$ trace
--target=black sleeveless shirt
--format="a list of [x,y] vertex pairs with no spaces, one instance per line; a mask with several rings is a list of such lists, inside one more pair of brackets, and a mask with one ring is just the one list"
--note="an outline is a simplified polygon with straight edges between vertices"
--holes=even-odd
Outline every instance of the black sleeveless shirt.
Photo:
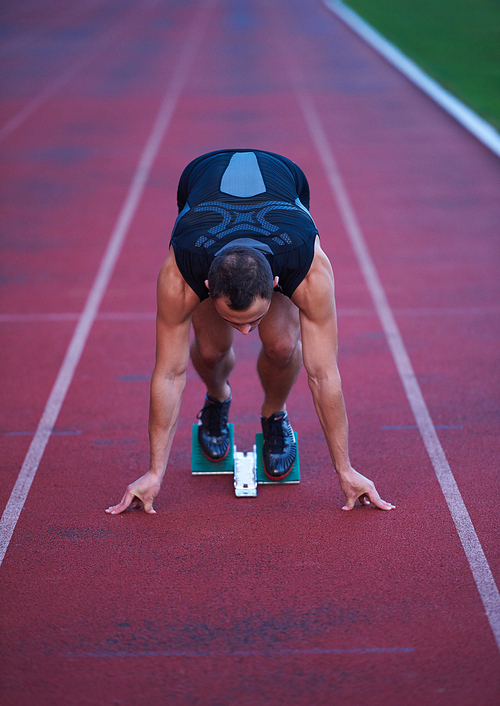
[[290,298],[309,270],[314,254],[314,242],[318,232],[309,212],[309,187],[303,171],[290,160],[277,154],[256,150],[224,150],[210,153],[197,158],[186,167],[180,178],[177,196],[179,215],[174,225],[171,240],[177,265],[183,277],[202,301],[209,296],[205,283],[212,260],[223,247],[238,240],[247,245],[254,245],[263,251],[269,262],[273,275],[279,277],[278,289]]

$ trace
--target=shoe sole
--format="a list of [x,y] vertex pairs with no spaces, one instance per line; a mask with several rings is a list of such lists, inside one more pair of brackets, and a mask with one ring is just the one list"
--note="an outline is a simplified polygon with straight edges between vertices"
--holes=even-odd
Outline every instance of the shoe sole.
[[267,478],[271,480],[272,481],[277,482],[281,481],[287,477],[291,472],[295,464],[296,456],[291,466],[287,472],[283,474],[278,477],[270,475],[267,470],[265,465],[264,458],[262,455],[262,464],[264,472]]
[[207,460],[208,460],[214,463],[220,462],[226,459],[230,449],[231,443],[229,443],[228,447],[225,453],[222,457],[214,459],[213,457],[207,455],[200,444],[199,445],[200,449]]

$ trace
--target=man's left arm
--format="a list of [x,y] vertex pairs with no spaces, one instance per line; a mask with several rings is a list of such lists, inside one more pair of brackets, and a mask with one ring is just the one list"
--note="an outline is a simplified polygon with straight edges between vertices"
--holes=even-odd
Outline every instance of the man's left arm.
[[357,499],[364,505],[371,503],[382,510],[391,510],[395,506],[380,498],[373,482],[353,469],[349,460],[348,441],[348,424],[337,361],[337,330],[334,291],[334,279],[330,262],[319,246],[318,240],[312,265],[306,277],[292,296],[292,300],[299,307],[303,350],[303,358],[314,403],[327,443],[332,461],[342,489],[347,499],[342,510],[352,510]]

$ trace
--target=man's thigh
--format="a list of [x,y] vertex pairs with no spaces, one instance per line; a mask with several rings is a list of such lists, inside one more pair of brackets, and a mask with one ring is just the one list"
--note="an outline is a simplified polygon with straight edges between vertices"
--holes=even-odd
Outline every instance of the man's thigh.
[[299,310],[288,297],[280,293],[274,292],[270,307],[267,314],[259,325],[259,335],[263,345],[264,350],[271,355],[274,353],[285,357],[293,352],[300,340],[300,327]]
[[234,329],[225,321],[221,317],[217,312],[214,306],[212,299],[208,298],[199,304],[194,311],[192,315],[192,323],[195,335],[196,343],[201,354],[205,357],[216,357],[224,353],[230,349],[232,345],[234,333]]

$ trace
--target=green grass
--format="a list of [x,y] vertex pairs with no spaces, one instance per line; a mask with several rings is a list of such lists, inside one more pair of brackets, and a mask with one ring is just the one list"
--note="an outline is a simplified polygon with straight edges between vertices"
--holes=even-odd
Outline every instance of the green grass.
[[500,129],[500,0],[345,0],[349,6],[443,86],[498,129]]

